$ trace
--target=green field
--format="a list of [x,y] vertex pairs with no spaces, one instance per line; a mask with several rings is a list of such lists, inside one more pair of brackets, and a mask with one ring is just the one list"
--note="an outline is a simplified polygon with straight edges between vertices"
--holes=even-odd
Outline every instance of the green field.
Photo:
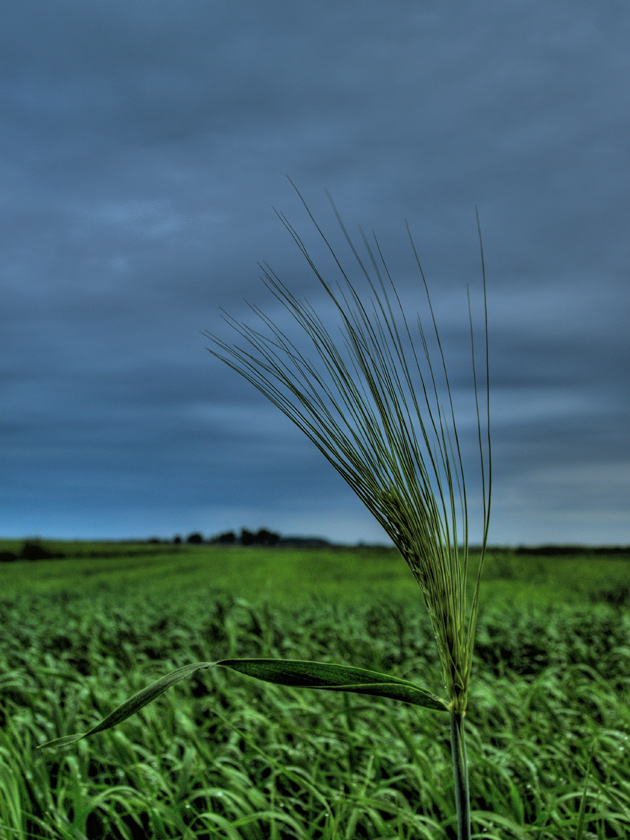
[[[439,713],[375,698],[285,688],[257,682],[223,670],[205,671],[178,685],[121,726],[63,750],[35,752],[36,743],[86,729],[123,700],[159,676],[190,662],[252,656],[319,659],[395,673],[441,692],[437,655],[419,593],[403,561],[392,551],[365,548],[301,550],[182,545],[47,544],[66,558],[0,564],[0,839],[8,838],[157,838],[265,840],[367,838],[455,838],[453,793],[447,719]],[[630,554],[575,554],[549,557],[494,550],[487,561],[468,726],[473,825],[478,837],[587,840],[630,837]],[[0,551],[16,551],[20,546],[3,540]]]

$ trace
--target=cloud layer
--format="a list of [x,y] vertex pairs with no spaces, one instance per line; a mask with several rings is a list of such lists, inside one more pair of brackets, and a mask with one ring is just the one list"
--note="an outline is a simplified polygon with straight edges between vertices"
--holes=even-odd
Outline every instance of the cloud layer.
[[9,535],[115,537],[267,526],[288,533],[316,533],[350,542],[384,537],[322,457],[263,398],[205,351],[204,329],[227,334],[219,310],[247,319],[246,299],[283,318],[260,283],[257,262],[268,262],[295,293],[324,308],[324,300],[305,262],[271,208],[286,212],[319,256],[317,236],[284,175],[292,176],[325,229],[341,242],[324,190],[330,190],[348,226],[377,230],[397,283],[412,308],[423,304],[404,222],[414,231],[445,336],[453,378],[465,395],[469,366],[466,283],[476,295],[481,283],[475,212],[479,208],[487,263],[491,338],[496,490],[492,542],[630,542],[630,434],[628,430],[629,108],[627,30],[630,13],[625,5],[482,2],[469,7],[416,2],[230,3],[151,3],[151,9],[119,2],[42,4],[26,0],[6,10],[0,40],[2,267],[0,278],[0,440],[2,533]]

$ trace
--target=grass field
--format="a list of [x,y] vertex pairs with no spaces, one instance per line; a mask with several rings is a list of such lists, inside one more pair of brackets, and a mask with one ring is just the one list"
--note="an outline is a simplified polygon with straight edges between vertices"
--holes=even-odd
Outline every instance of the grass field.
[[[396,673],[441,692],[439,663],[419,594],[405,564],[391,551],[371,549],[272,549],[207,546],[46,544],[68,555],[64,559],[0,564],[0,838],[82,838],[287,839],[454,838],[453,788],[447,721],[439,713],[378,699],[277,687],[217,669],[182,682],[120,727],[59,751],[35,752],[36,743],[83,730],[145,684],[179,666],[201,660],[256,656],[319,659]],[[468,730],[473,825],[478,837],[587,840],[630,837],[630,555],[531,556],[491,551],[485,575]],[[20,547],[4,540],[0,551]]]

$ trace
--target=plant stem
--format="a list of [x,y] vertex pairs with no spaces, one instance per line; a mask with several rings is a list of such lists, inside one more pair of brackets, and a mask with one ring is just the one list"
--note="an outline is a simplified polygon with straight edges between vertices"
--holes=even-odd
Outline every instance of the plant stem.
[[464,717],[463,713],[451,710],[450,728],[451,732],[451,743],[457,815],[458,835],[459,840],[471,840],[470,806],[468,772],[464,728]]

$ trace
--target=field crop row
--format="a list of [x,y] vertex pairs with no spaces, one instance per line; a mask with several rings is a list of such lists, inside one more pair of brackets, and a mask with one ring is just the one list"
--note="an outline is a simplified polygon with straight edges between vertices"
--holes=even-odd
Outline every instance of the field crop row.
[[[124,587],[122,569],[109,585],[58,588],[14,594],[0,602],[3,642],[0,654],[0,836],[27,840],[165,838],[252,840],[395,838],[455,838],[448,727],[440,714],[384,700],[271,686],[217,669],[182,682],[120,727],[63,750],[36,753],[35,745],[53,737],[81,731],[152,680],[177,667],[194,661],[253,656],[319,659],[390,672],[417,681],[440,693],[439,666],[419,597],[344,599],[305,599],[295,606],[259,597],[257,603],[196,586],[167,591],[155,578],[153,588]],[[630,834],[630,619],[625,608],[610,602],[604,585],[601,604],[586,597],[573,604],[515,605],[507,601],[486,602],[480,621],[475,678],[468,723],[473,823],[480,838],[576,839],[584,811],[583,838],[621,838]]]

